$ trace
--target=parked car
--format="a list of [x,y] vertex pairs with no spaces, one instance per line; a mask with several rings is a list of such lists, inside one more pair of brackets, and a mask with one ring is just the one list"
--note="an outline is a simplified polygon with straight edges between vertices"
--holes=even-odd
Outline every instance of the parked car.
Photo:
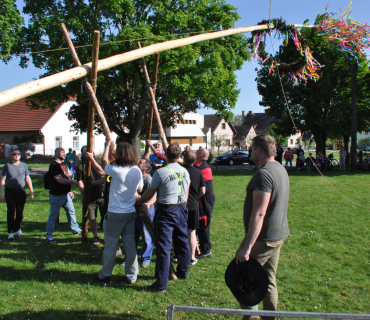
[[236,149],[238,150],[231,150],[227,152],[222,155],[216,157],[215,162],[215,164],[227,164],[231,165],[238,164],[247,163],[248,161],[248,157],[249,153],[248,150],[240,149]]

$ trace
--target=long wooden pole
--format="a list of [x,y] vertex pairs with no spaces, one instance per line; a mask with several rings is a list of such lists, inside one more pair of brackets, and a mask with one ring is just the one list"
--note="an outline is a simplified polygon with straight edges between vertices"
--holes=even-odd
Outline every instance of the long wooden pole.
[[[87,241],[88,229],[88,208],[90,188],[91,185],[89,177],[91,176],[91,162],[88,158],[85,161],[84,183],[83,200],[82,238],[82,241]],[[100,31],[94,31],[93,47],[92,60],[92,66],[90,78],[91,85],[95,94],[96,93],[97,79],[97,73],[98,59],[99,49]],[[87,135],[87,152],[93,152],[93,141],[95,109],[93,104],[91,100],[89,102],[88,116]]]
[[[154,95],[154,98],[156,93],[157,77],[158,73],[159,57],[159,53],[156,53],[155,56],[154,63],[153,78],[153,82],[152,86]],[[148,140],[152,139],[151,138],[152,127],[153,121],[153,108],[151,103],[149,107],[148,120],[147,139]],[[148,157],[149,155],[149,146],[150,145],[146,144],[145,149],[145,156]]]
[[[168,146],[167,140],[165,134],[160,117],[155,98],[155,95],[153,89],[150,85],[150,80],[148,72],[145,61],[145,60],[142,56],[141,60],[145,78],[147,85],[148,91],[150,95],[151,101],[151,106],[155,114],[158,126],[159,135],[162,141],[163,147],[166,150]],[[139,48],[141,48],[141,44],[139,40],[138,43]]]
[[[99,60],[98,72],[125,63],[160,52],[184,46],[203,41],[219,38],[236,34],[245,33],[260,30],[273,29],[273,25],[268,26],[267,24],[265,25],[261,25],[231,29],[199,35],[181,39],[168,41],[161,43],[155,44],[139,49],[113,56],[105,59]],[[81,78],[85,77],[91,73],[91,62],[38,80],[32,81],[7,90],[0,93],[0,107],[7,105],[22,98],[28,97],[32,95],[46,90],[72,81]],[[301,27],[304,25],[295,24],[296,27]],[[314,27],[314,25],[307,25],[304,27]],[[95,101],[94,106],[96,107]]]
[[[90,100],[93,104],[96,112],[97,112],[102,124],[103,130],[106,137],[112,140],[110,147],[113,153],[115,152],[115,143],[113,140],[112,136],[105,118],[99,103],[96,97],[93,89],[90,83],[85,79],[84,79],[83,83],[86,90],[89,96]],[[66,28],[64,24],[65,23],[61,23],[61,28],[63,35],[67,42],[69,50],[71,54],[73,60],[76,66],[82,67],[79,59],[76,53],[72,42],[69,36]],[[91,67],[89,70],[89,74],[91,74]],[[99,71],[99,67],[98,65],[97,71]]]
[[[150,81],[146,65],[144,58],[141,58],[147,87],[151,98],[151,103],[150,105],[152,110],[157,110],[158,117],[159,115],[156,103],[155,96],[155,92],[150,84]],[[152,222],[147,212],[140,211],[139,209],[139,213],[151,237],[152,237],[153,243],[156,243],[153,223]],[[169,278],[173,280],[177,280],[176,273],[171,261],[170,263],[169,274]],[[158,130],[162,130],[162,134],[163,138],[161,138],[164,146],[167,148],[167,141],[162,127],[160,118],[158,118],[157,117],[158,125],[161,128]],[[158,68],[159,54],[157,54],[156,57],[154,72],[155,84],[156,85],[157,76]],[[139,41],[138,44],[139,48],[141,48],[141,44]],[[147,132],[149,132],[149,136],[151,134],[151,130]]]

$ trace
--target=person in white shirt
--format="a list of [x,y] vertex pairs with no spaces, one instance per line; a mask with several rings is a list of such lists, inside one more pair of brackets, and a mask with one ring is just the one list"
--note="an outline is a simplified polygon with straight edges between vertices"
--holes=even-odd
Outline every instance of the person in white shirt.
[[138,267],[134,234],[135,234],[135,216],[136,212],[135,208],[136,196],[136,192],[141,192],[143,185],[142,173],[136,164],[138,159],[136,150],[129,143],[123,142],[117,144],[114,165],[108,164],[108,156],[110,140],[106,140],[105,151],[102,158],[102,164],[100,167],[93,157],[93,153],[86,153],[95,169],[102,175],[107,175],[111,176],[111,182],[109,196],[108,210],[104,219],[104,232],[105,248],[103,254],[103,266],[94,280],[102,282],[109,283],[115,263],[116,255],[116,249],[120,235],[122,238],[126,257],[125,266],[126,279],[129,284],[135,283],[137,279]]

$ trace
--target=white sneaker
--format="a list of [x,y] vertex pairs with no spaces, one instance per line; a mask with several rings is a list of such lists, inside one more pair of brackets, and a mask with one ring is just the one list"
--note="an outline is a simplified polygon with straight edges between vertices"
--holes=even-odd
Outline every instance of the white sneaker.
[[21,233],[21,229],[19,229],[15,234],[15,236],[21,237],[24,236],[22,232]]
[[12,232],[10,232],[8,236],[8,240],[14,240],[14,233]]

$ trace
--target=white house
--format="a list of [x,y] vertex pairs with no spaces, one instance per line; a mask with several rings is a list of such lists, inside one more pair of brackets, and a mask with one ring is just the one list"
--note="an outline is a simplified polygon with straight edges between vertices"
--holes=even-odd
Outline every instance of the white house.
[[[196,150],[200,147],[206,147],[206,137],[202,131],[202,129],[205,125],[204,124],[204,116],[200,114],[195,112],[196,113],[186,113],[182,116],[183,120],[176,120],[176,124],[174,128],[166,128],[165,132],[168,144],[178,142],[182,150],[188,145],[192,150]],[[159,139],[159,134],[153,131],[151,138],[153,142]],[[211,134],[210,131],[207,136],[209,142]]]
[[[228,123],[220,117],[213,115],[203,115],[196,113],[185,113],[183,116],[183,120],[176,120],[175,128],[166,128],[165,132],[168,143],[178,142],[182,150],[188,145],[192,150],[196,150],[200,147],[211,149],[211,141],[212,135],[221,136],[224,138],[224,142],[220,150],[228,150],[230,144],[233,144],[233,138],[236,133],[235,129],[230,122]],[[159,134],[154,131],[150,139],[154,142],[159,139]],[[205,128],[209,131],[205,134],[202,130]],[[214,146],[213,149],[215,150],[218,148]]]
[[[63,147],[66,151],[71,148],[79,153],[82,146],[87,144],[87,133],[77,133],[71,130],[71,125],[74,123],[67,118],[67,113],[72,105],[76,103],[76,99],[71,99],[67,102],[61,104],[56,107],[54,113],[48,109],[30,110],[26,103],[26,99],[21,99],[0,109],[0,143],[7,144],[13,144],[14,137],[20,139],[24,137],[31,137],[40,141],[41,145],[35,152],[53,156],[55,148],[59,147]],[[94,143],[93,147],[95,154],[103,153],[105,138],[103,134],[98,135],[94,134]],[[114,139],[118,136],[114,133],[112,133]]]

